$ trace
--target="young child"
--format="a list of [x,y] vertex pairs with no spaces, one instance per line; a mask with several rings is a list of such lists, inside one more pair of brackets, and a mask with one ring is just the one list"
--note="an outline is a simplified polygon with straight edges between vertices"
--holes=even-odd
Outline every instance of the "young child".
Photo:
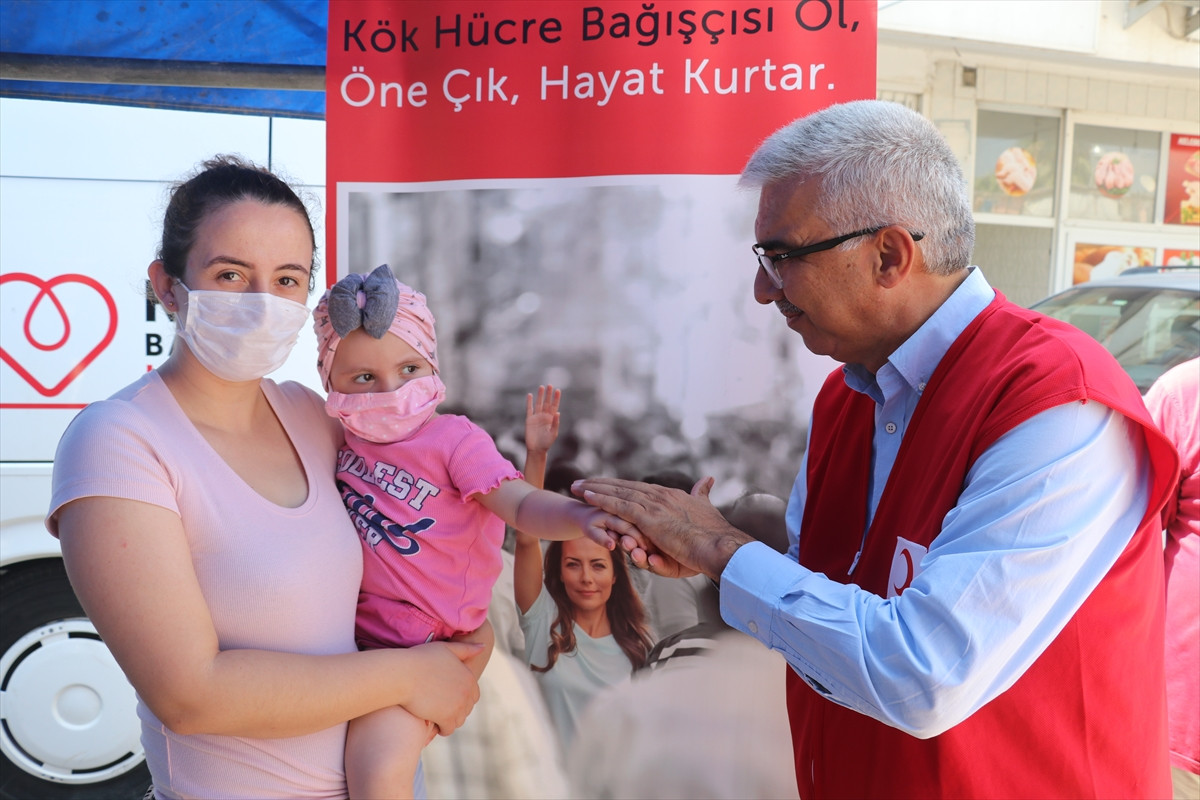
[[[367,276],[352,273],[327,291],[313,314],[318,343],[318,369],[328,394],[326,411],[343,422],[346,440],[337,461],[337,484],[363,544],[364,567],[355,634],[361,649],[404,647],[450,638],[484,643],[485,649],[466,663],[479,676],[486,664],[494,637],[485,619],[493,585],[499,573],[505,523],[539,538],[564,540],[584,535],[610,548],[629,527],[625,522],[571,498],[535,488],[499,453],[490,435],[464,417],[435,412],[446,391],[439,377],[434,320],[422,294],[399,282],[385,264]],[[397,797],[411,793],[421,751],[433,735],[430,724],[394,706],[351,721],[347,738],[346,769],[348,791],[352,798]]]

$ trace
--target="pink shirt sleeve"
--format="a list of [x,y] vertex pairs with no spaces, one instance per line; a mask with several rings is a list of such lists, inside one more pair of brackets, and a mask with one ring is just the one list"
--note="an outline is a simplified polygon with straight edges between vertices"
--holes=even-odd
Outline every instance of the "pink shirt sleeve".
[[521,478],[521,474],[498,450],[490,435],[471,423],[470,429],[450,454],[447,469],[464,499],[476,493],[487,493],[495,489],[504,481]]
[[[178,475],[158,457],[151,425],[141,409],[118,395],[111,399],[91,404],[80,412],[69,425],[57,447],[50,508],[46,520],[46,528],[57,537],[57,512],[69,502],[86,497],[113,497],[144,502],[179,513],[176,486]],[[135,396],[147,387],[135,385],[131,394]]]
[[1145,397],[1145,402],[1156,424],[1175,446],[1180,455],[1181,475],[1176,507],[1168,529],[1177,539],[1189,533],[1200,534],[1200,359],[1194,359],[1170,369],[1152,386]]

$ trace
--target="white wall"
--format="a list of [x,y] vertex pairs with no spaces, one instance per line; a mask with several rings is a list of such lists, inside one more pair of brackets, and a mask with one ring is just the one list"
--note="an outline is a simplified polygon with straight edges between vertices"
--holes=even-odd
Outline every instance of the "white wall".
[[1155,67],[1198,69],[1200,63],[1197,35],[1183,36],[1184,6],[1178,3],[1164,3],[1127,26],[1128,0],[918,0],[879,0],[879,31],[1003,46],[1008,52],[1042,50],[1067,59],[1069,54],[1124,63],[1139,70]]
[[[324,243],[324,122],[10,99],[0,99],[0,294],[0,344],[7,357],[0,369],[0,462],[51,460],[56,442],[76,410],[52,405],[77,405],[108,396],[163,359],[147,353],[147,336],[158,336],[169,344],[171,327],[162,314],[148,322],[143,292],[146,268],[155,255],[170,183],[186,176],[199,162],[218,153],[235,153],[279,171],[311,197],[319,246]],[[316,384],[313,334],[306,328],[290,362],[272,377]],[[53,388],[101,342],[115,323],[112,339],[69,385],[49,397],[34,386]],[[110,297],[116,320],[105,295],[79,278],[66,278],[52,288],[63,313],[45,296],[38,302],[40,283],[65,277],[96,278]],[[65,334],[63,312],[71,332]]]

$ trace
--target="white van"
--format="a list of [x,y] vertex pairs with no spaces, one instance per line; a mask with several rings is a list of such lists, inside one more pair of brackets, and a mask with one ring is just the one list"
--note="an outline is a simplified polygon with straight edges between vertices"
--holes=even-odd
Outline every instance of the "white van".
[[[218,153],[236,153],[279,171],[313,197],[318,244],[323,242],[324,122],[0,98],[0,615],[0,798],[141,798],[150,782],[140,745],[133,690],[81,609],[67,580],[56,540],[44,530],[54,452],[63,430],[83,405],[108,396],[162,362],[172,342],[172,323],[144,298],[145,269],[154,257],[169,186],[202,160]],[[306,329],[289,363],[272,377],[316,385],[315,342]]]

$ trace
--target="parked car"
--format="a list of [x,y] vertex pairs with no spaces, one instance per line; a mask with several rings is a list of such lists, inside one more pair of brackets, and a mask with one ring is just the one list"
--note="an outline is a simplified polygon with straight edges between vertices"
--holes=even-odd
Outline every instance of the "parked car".
[[1169,368],[1200,355],[1200,268],[1141,267],[1128,270],[1115,277],[1078,284],[1034,304],[1031,308],[1080,328],[1104,345],[1116,358],[1143,393]]

